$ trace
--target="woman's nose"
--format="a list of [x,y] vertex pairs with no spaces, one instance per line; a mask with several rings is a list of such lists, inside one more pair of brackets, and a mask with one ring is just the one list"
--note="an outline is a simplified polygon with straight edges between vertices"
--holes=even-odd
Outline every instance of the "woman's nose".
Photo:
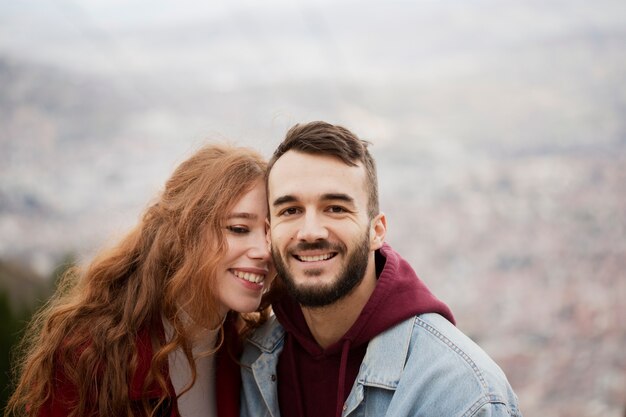
[[264,229],[262,233],[257,233],[252,239],[250,247],[247,255],[254,259],[261,259],[265,261],[270,260],[270,252],[267,241],[265,231]]

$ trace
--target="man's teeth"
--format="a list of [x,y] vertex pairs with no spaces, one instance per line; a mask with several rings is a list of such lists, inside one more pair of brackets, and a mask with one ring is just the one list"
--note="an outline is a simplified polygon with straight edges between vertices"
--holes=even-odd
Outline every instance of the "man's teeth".
[[240,278],[253,283],[261,283],[264,279],[264,275],[258,275],[253,273],[237,271],[233,271],[234,275]]
[[329,254],[320,255],[312,256],[303,256],[301,255],[297,257],[302,261],[307,262],[313,262],[326,260],[331,258],[333,255],[329,253]]

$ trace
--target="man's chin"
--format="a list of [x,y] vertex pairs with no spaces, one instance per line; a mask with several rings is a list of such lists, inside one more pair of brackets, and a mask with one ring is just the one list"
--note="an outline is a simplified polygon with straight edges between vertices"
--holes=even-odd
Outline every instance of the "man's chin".
[[305,286],[303,287],[298,287],[292,294],[297,302],[303,307],[314,308],[324,307],[332,304],[338,300],[337,296],[333,294],[333,291],[326,286]]

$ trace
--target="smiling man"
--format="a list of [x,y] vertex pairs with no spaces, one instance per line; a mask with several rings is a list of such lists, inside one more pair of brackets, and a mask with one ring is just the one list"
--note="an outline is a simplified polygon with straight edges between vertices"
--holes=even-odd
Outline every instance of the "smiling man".
[[304,417],[347,416],[520,416],[515,395],[499,367],[476,345],[454,326],[454,320],[449,308],[432,294],[407,263],[384,241],[387,227],[385,216],[379,211],[376,167],[365,143],[343,127],[321,122],[293,126],[270,160],[267,182],[270,218],[271,251],[279,275],[273,307],[276,315],[248,339],[242,359],[242,416]]

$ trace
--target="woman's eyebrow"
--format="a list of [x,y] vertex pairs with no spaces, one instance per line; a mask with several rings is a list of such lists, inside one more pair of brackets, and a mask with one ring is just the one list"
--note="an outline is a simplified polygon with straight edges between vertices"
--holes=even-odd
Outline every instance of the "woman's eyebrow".
[[253,213],[239,212],[235,213],[232,213],[227,216],[227,219],[249,219],[254,220],[258,218],[258,215]]

